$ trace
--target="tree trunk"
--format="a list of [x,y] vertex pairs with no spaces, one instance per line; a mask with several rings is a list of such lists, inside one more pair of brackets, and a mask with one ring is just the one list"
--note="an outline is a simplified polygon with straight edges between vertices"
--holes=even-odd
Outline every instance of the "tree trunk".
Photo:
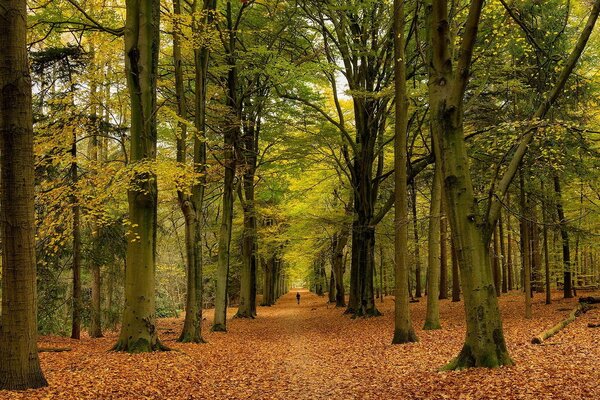
[[[99,338],[103,336],[102,331],[101,304],[101,272],[100,257],[101,247],[99,242],[100,238],[100,227],[96,217],[92,215],[91,228],[91,246],[90,267],[92,276],[90,321],[89,334],[91,338]],[[94,172],[96,174],[99,159],[98,155],[99,145],[98,136],[96,135],[97,123],[97,110],[95,102],[92,106],[92,121],[94,125],[93,129],[94,133],[91,139],[89,146],[90,159],[93,164]],[[95,80],[92,80],[91,87],[92,98],[96,95]],[[95,54],[92,51],[92,56]]]
[[[193,144],[193,162],[194,172],[199,176],[198,181],[192,184],[190,197],[181,197],[180,205],[183,213],[186,226],[186,251],[188,263],[187,282],[186,311],[184,325],[179,341],[183,342],[204,343],[202,335],[203,290],[202,224],[203,218],[204,191],[206,180],[206,95],[209,49],[205,45],[194,49],[195,81],[196,86],[195,95],[195,117],[194,122],[197,133],[194,137]],[[213,11],[216,7],[216,0],[208,0],[203,2],[203,20],[193,19],[193,28],[195,32],[201,32],[205,25],[211,23],[213,19]],[[178,151],[182,152],[181,159],[185,159],[185,147],[182,142],[178,147]],[[183,99],[184,94],[181,86],[179,90]],[[199,2],[194,2],[195,7],[199,7]],[[181,111],[186,110],[183,106]],[[185,102],[179,104],[184,106]]]
[[543,249],[544,253],[545,273],[545,304],[551,304],[551,293],[550,270],[549,252],[548,239],[548,214],[547,207],[546,194],[544,188],[544,183],[542,179],[541,184],[541,190],[543,198],[542,205],[543,232]]
[[532,289],[537,293],[543,292],[543,288],[541,275],[541,258],[539,234],[539,228],[537,222],[537,214],[535,204],[531,207],[531,220],[530,224],[531,228],[531,239],[532,247],[531,245],[532,261],[533,286]]
[[394,224],[396,233],[394,242],[395,258],[395,311],[393,344],[410,343],[418,340],[413,328],[410,316],[408,287],[409,281],[409,270],[407,257],[408,253],[408,239],[409,221],[408,210],[407,169],[408,165],[407,152],[408,109],[409,103],[406,90],[406,63],[404,53],[405,42],[404,33],[405,22],[404,17],[404,0],[393,0],[394,12],[393,16],[394,48],[395,114],[394,168],[395,172],[395,213]]
[[415,297],[420,298],[422,294],[421,293],[421,270],[420,247],[420,243],[418,229],[417,201],[416,190],[416,182],[414,179],[411,183],[411,203],[412,211],[413,233],[415,245]]
[[529,319],[532,317],[531,302],[531,252],[529,235],[528,222],[526,219],[530,214],[528,204],[525,193],[523,171],[520,171],[520,204],[522,217],[521,220],[521,249],[523,285],[525,294],[525,318]]
[[384,279],[384,265],[385,259],[384,248],[382,244],[379,246],[380,250],[380,259],[379,280],[379,286],[380,302],[383,303],[384,301],[384,288],[383,290],[384,284],[383,285]]
[[242,147],[242,157],[244,161],[244,169],[242,180],[243,200],[240,192],[240,198],[244,214],[244,223],[242,237],[242,268],[240,282],[240,300],[236,317],[253,318],[256,316],[256,283],[257,261],[258,246],[257,237],[257,228],[255,204],[255,193],[254,186],[258,149],[258,140],[260,129],[260,123],[261,113],[260,108],[249,122],[248,120],[241,143]]
[[73,217],[72,225],[73,229],[72,237],[73,241],[72,278],[73,278],[72,313],[72,320],[71,339],[80,339],[81,333],[81,317],[82,303],[81,280],[81,243],[80,210],[79,201],[76,193],[78,180],[77,147],[77,141],[76,130],[73,131],[71,154],[72,158],[70,171],[71,177],[71,206]]
[[[446,207],[443,203],[443,194],[439,197],[441,197],[442,205],[440,221],[440,278],[439,299],[448,299],[448,280],[447,245],[447,219],[445,211]],[[441,186],[441,176],[440,179],[440,188]]]
[[26,0],[5,0],[0,7],[0,61],[3,65],[0,69],[0,155],[0,196],[2,263],[2,312],[0,316],[0,389],[19,390],[42,387],[48,385],[40,368],[37,347],[36,260],[35,255],[34,178],[33,127],[31,81],[28,67],[26,22],[27,18]]
[[560,225],[560,230],[562,241],[563,256],[564,276],[563,294],[565,298],[572,298],[573,296],[570,255],[569,236],[564,212],[562,204],[562,198],[560,182],[558,175],[553,176],[554,183],[554,187],[557,199],[556,204],[557,212]]
[[504,231],[504,227],[502,215],[500,213],[498,221],[498,228],[500,251],[500,255],[502,275],[502,281],[501,285],[503,294],[508,292],[508,268],[506,258],[505,244],[504,237],[505,239]]
[[344,249],[348,241],[349,235],[349,228],[347,224],[345,224],[340,231],[334,235],[333,245],[332,268],[335,276],[336,292],[336,307],[346,307],[345,297],[344,274]]
[[501,269],[499,259],[499,243],[498,230],[496,227],[493,232],[493,249],[492,258],[493,274],[495,291],[497,296],[501,296]]
[[463,290],[467,329],[464,346],[459,354],[445,369],[459,369],[471,367],[494,367],[512,364],[505,342],[499,308],[493,282],[489,256],[489,244],[492,232],[486,226],[475,198],[464,137],[463,114],[463,98],[469,74],[469,68],[483,1],[471,1],[461,48],[461,52],[456,73],[452,69],[453,64],[448,45],[449,32],[447,0],[435,0],[431,9],[431,28],[433,57],[429,83],[432,132],[440,142],[442,167],[444,172],[444,190],[452,235],[455,243]]
[[378,316],[380,314],[375,305],[373,282],[375,241],[375,229],[369,225],[365,218],[359,215],[359,219],[354,222],[352,226],[352,248],[350,290],[350,295],[348,307],[346,312],[354,315],[358,317],[363,316]]
[[229,269],[231,235],[232,231],[234,192],[234,181],[236,169],[236,159],[235,155],[237,139],[240,126],[240,117],[238,103],[238,81],[235,51],[236,44],[236,33],[233,27],[233,19],[230,0],[227,4],[227,19],[229,35],[229,42],[227,50],[227,58],[229,69],[227,79],[227,99],[228,115],[225,122],[223,155],[224,177],[222,207],[222,215],[218,245],[218,258],[216,278],[215,303],[215,311],[212,331],[226,331]]
[[335,303],[336,299],[335,286],[335,279],[334,274],[332,269],[330,273],[329,283],[328,294],[328,302],[331,303]]
[[114,349],[118,351],[136,352],[147,352],[162,349],[155,323],[155,268],[157,209],[157,188],[156,177],[151,166],[156,156],[157,127],[156,122],[156,78],[158,62],[160,5],[158,0],[150,0],[142,2],[126,0],[125,52],[125,63],[128,89],[131,100],[130,161],[139,169],[135,172],[128,189],[129,219],[130,223],[127,234],[127,256],[125,276],[125,302],[120,335]]
[[425,322],[423,329],[430,330],[441,329],[439,314],[439,296],[440,272],[440,254],[441,220],[442,190],[441,183],[442,177],[441,162],[436,162],[432,186],[432,191],[430,207],[428,238],[428,262],[427,285],[427,306]]
[[[512,291],[514,287],[514,282],[513,253],[512,248],[513,250],[513,243],[511,223],[511,219],[510,214],[507,213],[507,228],[508,232],[507,237],[507,265],[508,281],[507,283],[508,287],[508,291]],[[510,198],[507,198],[508,207],[510,207]]]
[[454,241],[451,235],[451,248],[452,270],[452,302],[459,302],[460,300],[461,289],[460,286],[460,275],[458,261]]

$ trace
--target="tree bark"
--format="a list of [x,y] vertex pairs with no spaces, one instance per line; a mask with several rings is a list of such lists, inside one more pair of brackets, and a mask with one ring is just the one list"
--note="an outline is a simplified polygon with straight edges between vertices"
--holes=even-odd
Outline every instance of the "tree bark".
[[520,173],[520,205],[522,217],[521,220],[521,249],[522,268],[523,284],[525,295],[525,318],[529,319],[532,317],[531,302],[531,256],[531,252],[529,235],[528,222],[526,219],[530,214],[525,192],[523,172],[522,170]]
[[408,173],[407,146],[408,112],[409,101],[406,90],[406,64],[404,51],[405,45],[404,29],[405,25],[404,16],[404,0],[394,0],[393,5],[394,9],[393,24],[394,46],[395,116],[394,160],[395,180],[395,215],[394,219],[395,233],[394,247],[395,253],[395,310],[393,344],[409,343],[418,341],[412,325],[410,316],[408,287],[409,281],[409,270],[407,257],[408,253],[408,233],[409,227],[407,177]]
[[212,331],[227,331],[226,318],[228,298],[228,287],[230,252],[233,216],[234,190],[234,181],[236,169],[236,149],[240,123],[240,113],[238,101],[238,78],[235,49],[237,41],[232,12],[231,2],[227,0],[227,10],[226,14],[229,38],[228,45],[226,50],[229,69],[227,77],[227,99],[228,115],[225,122],[223,157],[224,176],[222,206],[222,216],[219,234],[215,298],[215,311]]
[[459,302],[460,300],[461,289],[460,286],[460,275],[459,268],[454,241],[451,236],[451,248],[452,270],[452,302]]
[[[446,208],[443,202],[443,194],[441,195],[442,205],[440,221],[440,280],[439,299],[448,299],[448,280],[447,245],[447,219],[445,210]],[[440,187],[442,186],[440,181]]]
[[564,287],[563,294],[564,298],[572,298],[573,296],[571,266],[569,236],[564,212],[562,204],[562,198],[560,182],[558,175],[553,176],[555,193],[557,197],[556,204],[557,213],[559,221],[562,241],[563,259],[564,272],[563,289]]
[[72,237],[73,241],[72,278],[73,287],[72,302],[72,318],[71,339],[80,339],[81,333],[81,311],[83,307],[82,301],[81,282],[81,243],[80,208],[77,193],[78,174],[77,153],[77,139],[76,132],[73,128],[73,134],[71,152],[72,161],[70,170],[71,180],[71,188],[72,192],[70,197],[73,219],[72,224],[73,232]]
[[415,251],[414,255],[415,259],[415,297],[419,298],[422,296],[421,291],[421,270],[420,247],[420,240],[418,230],[417,198],[416,193],[416,181],[412,180],[410,189],[411,191],[411,202],[413,230],[413,235],[415,246]]
[[547,200],[544,186],[544,182],[542,179],[541,184],[541,190],[543,198],[542,205],[543,231],[543,249],[544,253],[545,273],[545,292],[546,296],[545,300],[545,304],[551,304],[551,295],[550,264],[549,257],[548,234],[548,227],[549,219],[548,221]]
[[[439,314],[439,289],[441,269],[440,256],[441,219],[442,191],[442,177],[441,162],[436,162],[432,186],[432,191],[429,218],[428,241],[428,261],[427,284],[427,305],[425,322],[423,329],[430,330],[441,329]],[[440,149],[434,145],[435,150],[438,150],[437,155]]]
[[127,255],[125,275],[125,303],[120,334],[114,350],[134,353],[145,352],[164,349],[159,340],[155,322],[155,270],[157,207],[157,183],[152,164],[155,160],[157,135],[156,114],[156,84],[158,60],[160,8],[159,0],[148,0],[144,1],[126,0],[125,52],[125,64],[128,89],[131,101],[130,160],[136,169],[128,189],[129,223],[127,238]]
[[447,0],[433,0],[431,10],[431,29],[433,58],[429,85],[431,118],[433,122],[432,132],[440,142],[444,175],[444,187],[452,235],[455,241],[463,289],[467,326],[467,331],[464,345],[459,355],[444,369],[459,369],[471,367],[493,367],[512,364],[505,342],[498,303],[494,288],[489,257],[489,241],[492,233],[481,228],[486,226],[475,199],[464,137],[463,116],[463,102],[483,1],[471,1],[461,44],[458,61],[454,72],[452,57],[449,51],[449,29]]
[[493,248],[492,259],[493,273],[494,285],[497,297],[501,296],[501,269],[499,259],[499,243],[498,230],[499,229],[495,228],[493,234]]
[[350,230],[348,225],[345,223],[340,231],[334,235],[333,245],[332,268],[335,276],[336,292],[336,307],[346,307],[345,295],[344,276],[345,269],[344,262],[344,249],[346,246],[349,238]]
[[505,244],[504,225],[502,215],[500,213],[498,221],[498,228],[500,251],[500,256],[502,275],[502,284],[501,282],[502,289],[502,293],[508,293],[508,267],[506,257]]
[[28,65],[26,23],[27,17],[26,0],[1,0],[0,5],[0,79],[0,199],[2,262],[2,312],[0,316],[0,389],[19,390],[42,387],[48,385],[40,368],[37,345],[36,260],[35,255],[34,174],[33,127],[31,81]]

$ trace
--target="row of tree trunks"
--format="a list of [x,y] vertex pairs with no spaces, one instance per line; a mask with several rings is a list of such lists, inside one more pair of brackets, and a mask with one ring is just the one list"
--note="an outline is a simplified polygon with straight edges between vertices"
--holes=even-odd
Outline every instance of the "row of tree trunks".
[[261,305],[264,306],[270,306],[274,305],[279,297],[287,292],[288,286],[285,270],[283,268],[283,263],[279,255],[275,253],[265,261],[263,258],[263,297]]

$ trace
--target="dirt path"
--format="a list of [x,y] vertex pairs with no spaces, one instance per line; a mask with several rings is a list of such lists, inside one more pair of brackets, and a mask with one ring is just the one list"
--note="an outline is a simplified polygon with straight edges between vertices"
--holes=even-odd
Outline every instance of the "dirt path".
[[401,346],[390,346],[393,327],[393,300],[389,297],[380,307],[384,317],[353,320],[327,303],[326,299],[302,290],[301,304],[297,306],[294,291],[280,298],[275,306],[258,308],[259,318],[252,320],[229,319],[227,333],[209,333],[212,316],[208,310],[204,324],[206,345],[178,344],[175,340],[182,323],[181,319],[160,320],[160,337],[175,351],[154,354],[132,355],[108,352],[116,338],[116,333],[95,341],[86,337],[80,341],[54,337],[41,338],[40,347],[73,347],[71,352],[41,354],[42,366],[50,383],[49,388],[21,393],[0,392],[0,399],[341,399],[468,399],[600,399],[600,331],[587,328],[587,322],[599,316],[598,310],[591,311],[548,342],[548,346],[529,345],[530,337],[564,317],[575,302],[562,300],[558,292],[553,305],[545,306],[540,295],[534,302],[534,319],[527,321],[522,318],[522,296],[518,293],[502,296],[501,301],[506,335],[510,351],[517,365],[509,368],[438,373],[437,369],[458,353],[464,337],[463,304],[446,301],[441,302],[442,331],[422,331],[426,299],[410,306],[420,343]]

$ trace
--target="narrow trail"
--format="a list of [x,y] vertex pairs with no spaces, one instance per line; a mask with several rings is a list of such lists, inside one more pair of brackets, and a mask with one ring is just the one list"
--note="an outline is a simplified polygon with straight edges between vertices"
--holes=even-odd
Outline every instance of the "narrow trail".
[[[464,338],[464,304],[441,301],[442,331],[425,331],[421,330],[425,315],[425,299],[411,306],[412,319],[420,342],[396,347],[390,344],[393,330],[393,301],[391,297],[378,305],[384,316],[376,318],[353,319],[326,302],[326,298],[301,290],[301,305],[296,304],[295,289],[279,299],[274,307],[259,307],[257,319],[228,319],[228,333],[211,333],[212,310],[206,311],[203,329],[206,345],[178,344],[176,339],[182,325],[182,318],[160,319],[158,327],[161,340],[174,351],[135,355],[110,352],[118,333],[108,333],[105,338],[76,340],[60,337],[41,337],[39,347],[72,347],[72,352],[41,353],[42,367],[50,384],[49,388],[17,393],[0,391],[0,399],[349,399],[459,399],[463,398],[480,399],[600,399],[600,334],[586,327],[588,322],[599,317],[600,310],[590,311],[550,340],[550,346],[536,346],[529,343],[532,335],[545,329],[568,314],[577,299],[563,300],[557,291],[552,306],[543,305],[543,296],[536,296],[533,305],[534,319],[524,320],[522,296],[516,292],[500,297],[507,343],[517,366],[493,370],[479,369],[441,374],[436,370],[459,352]],[[233,317],[236,309],[229,309],[228,316]]]

